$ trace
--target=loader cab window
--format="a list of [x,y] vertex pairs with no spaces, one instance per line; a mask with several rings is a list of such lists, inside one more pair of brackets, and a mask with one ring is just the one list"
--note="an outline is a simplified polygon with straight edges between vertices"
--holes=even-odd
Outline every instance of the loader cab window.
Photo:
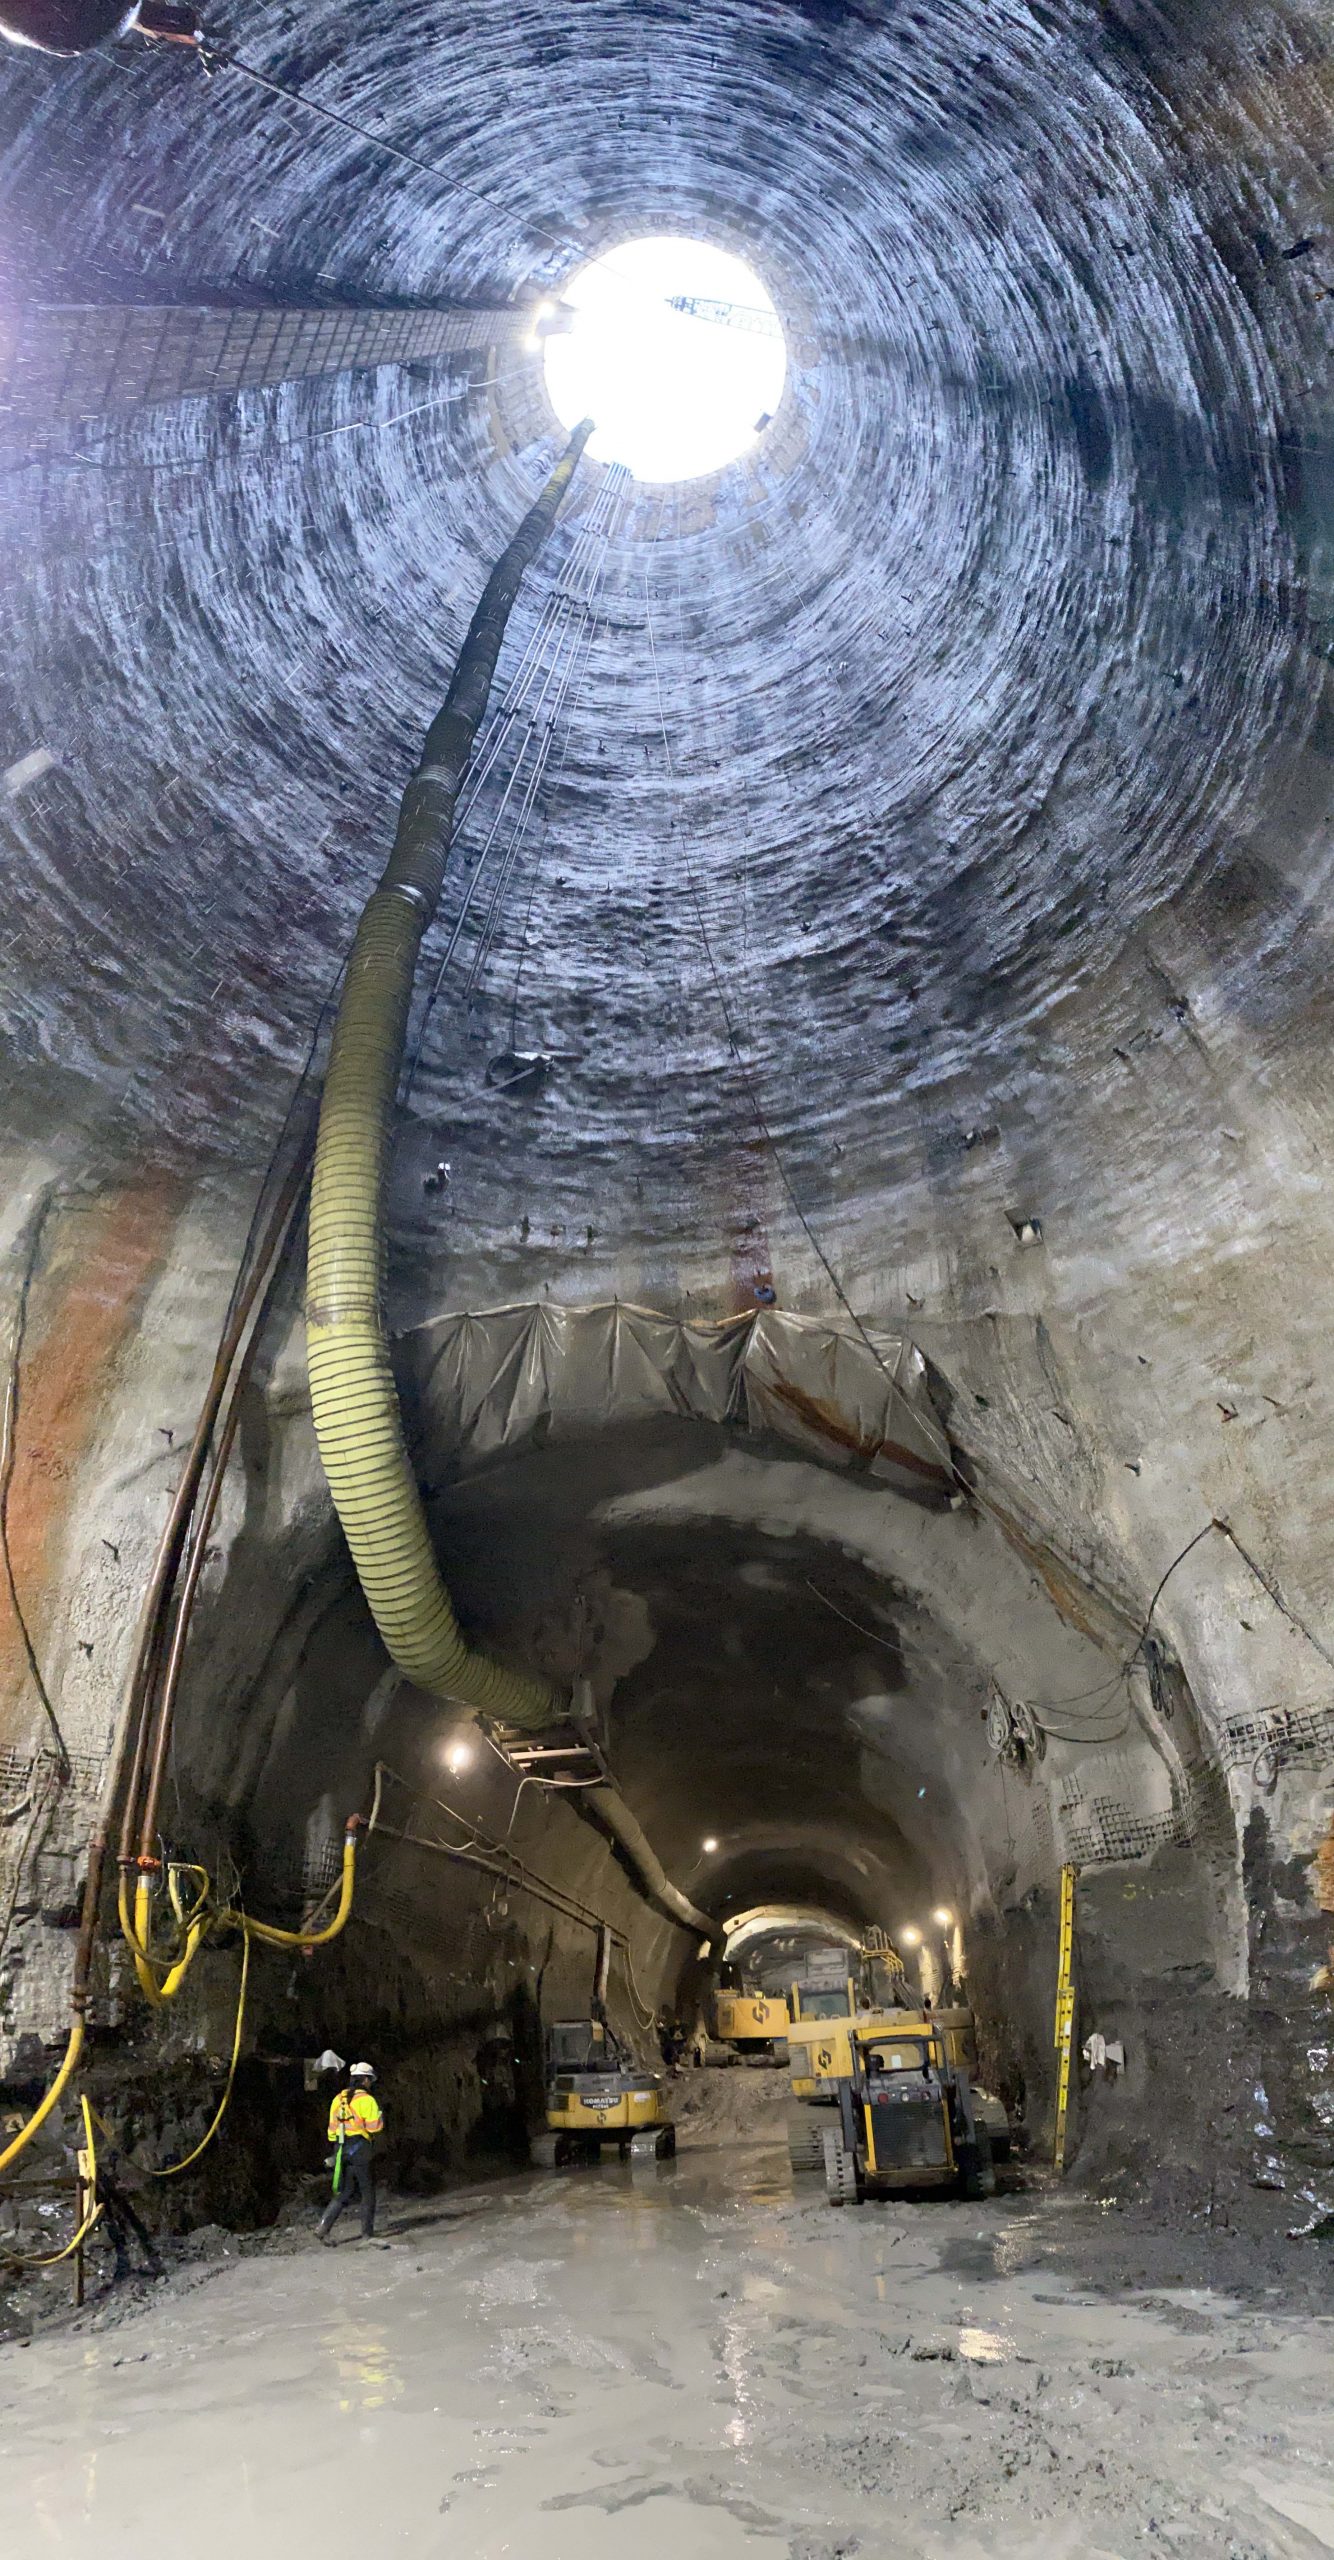
[[849,2007],[847,1994],[844,1989],[801,1993],[801,2016],[812,2018],[836,2018],[848,2015]]
[[926,2043],[915,2039],[896,2039],[881,2046],[871,2048],[867,2053],[866,2066],[870,2075],[923,2071],[929,2067],[930,2053]]

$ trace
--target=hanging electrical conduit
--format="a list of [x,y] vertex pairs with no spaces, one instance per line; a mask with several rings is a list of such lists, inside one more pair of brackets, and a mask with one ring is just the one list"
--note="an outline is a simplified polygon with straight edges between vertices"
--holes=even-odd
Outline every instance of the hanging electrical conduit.
[[[69,2034],[57,2073],[30,2119],[0,2152],[0,2175],[10,2168],[59,2106],[82,2059],[94,1948],[116,1812],[120,1808],[118,1916],[140,1988],[153,2006],[176,1998],[203,1945],[213,1935],[235,1930],[242,1940],[241,1984],[231,2065],[221,2105],[200,2146],[165,2175],[190,2166],[215,2135],[231,2095],[243,2024],[250,1949],[255,1942],[303,1950],[327,1944],[345,1928],[353,1903],[360,1816],[347,1821],[336,1909],[324,1926],[290,1931],[258,1920],[216,1893],[208,1873],[195,1862],[161,1856],[160,1803],[188,1634],[212,1527],[259,1339],[310,1175],[316,1139],[309,1058],[255,1209],[201,1409],[146,1589],[128,1679],[89,1846],[71,1985]],[[378,937],[367,927],[378,898],[392,897],[423,915],[399,993],[405,1019],[417,943],[428,919],[410,876],[394,882],[395,862],[416,826],[426,836],[428,872],[448,858],[453,792],[443,812],[434,806],[432,746],[453,741],[458,779],[466,765],[513,595],[555,514],[589,430],[581,429],[483,591],[449,695],[406,796],[394,857],[362,920],[347,973],[348,984]],[[647,1895],[682,1925],[714,1937],[714,1924],[676,1891],[616,1789],[597,1788],[598,1812],[635,1867]],[[489,726],[470,790],[474,799],[518,717],[553,618],[546,613],[531,641],[508,705]],[[517,1679],[464,1648],[454,1632],[464,1662],[481,1667],[494,1711],[522,1723],[511,1702]],[[569,1705],[545,1683],[517,1682],[534,1724],[557,1719]],[[385,1104],[374,1157],[376,1252],[389,1113]],[[601,499],[583,538],[580,567],[606,518]],[[397,1400],[389,1374],[393,1435],[406,1473]],[[164,1891],[170,1917],[168,1942],[160,1943],[157,1926]],[[431,847],[432,819],[444,815],[443,843]],[[453,1618],[427,1542],[429,1573]],[[409,1476],[412,1503],[426,1539],[419,1498]],[[376,1301],[374,1331],[387,1366]],[[337,1233],[330,1266],[343,1267]],[[344,1038],[344,1067],[356,1042]],[[334,1117],[342,1135],[350,1120]]]
[[[90,1841],[71,1985],[69,2034],[58,2072],[34,2113],[0,2153],[0,2174],[8,2170],[59,2105],[78,2069],[84,2047],[92,1962],[116,1812],[120,1807],[120,1921],[140,1985],[154,2006],[175,1997],[207,1937],[228,1930],[242,1938],[242,2002],[252,1943],[302,1949],[325,1944],[343,1929],[352,1907],[360,1815],[346,1825],[337,1908],[327,1925],[291,1931],[260,1920],[216,1892],[204,1869],[191,1861],[162,1858],[158,1834],[159,1810],[186,1637],[219,1496],[256,1350],[306,1184],[313,1147],[313,1120],[303,1088],[294,1106],[256,1209],[195,1430],[149,1578],[116,1732]],[[165,1888],[169,1943],[157,1943],[157,1906]]]
[[[385,1763],[376,1765],[375,1802],[368,1826],[368,1837],[377,1835],[459,1863],[491,1876],[509,1892],[520,1892],[555,1911],[560,1917],[595,1934],[605,1933],[621,1954],[631,1998],[644,2026],[651,2025],[657,2012],[645,2001],[634,1974],[628,1937],[598,1910],[532,1869],[507,1842],[488,1833],[476,1820],[439,1798],[425,1796]],[[451,1821],[464,1835],[462,1842],[438,1841],[417,1830],[395,1828],[384,1820],[381,1808],[385,1783],[397,1786],[412,1799],[406,1819],[412,1821],[420,1804]],[[538,1781],[548,1793],[571,1792],[559,1782]]]

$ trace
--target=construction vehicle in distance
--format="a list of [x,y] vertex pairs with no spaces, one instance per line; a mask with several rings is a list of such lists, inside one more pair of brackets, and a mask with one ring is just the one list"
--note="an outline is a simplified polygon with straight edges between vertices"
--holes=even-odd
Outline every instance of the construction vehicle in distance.
[[786,1998],[745,1985],[736,1966],[724,1964],[713,2004],[712,2032],[714,2041],[730,2046],[734,2056],[744,2062],[786,2064],[788,2057],[789,2008]]
[[636,2165],[672,2157],[675,2151],[675,2129],[664,2113],[663,2084],[659,2074],[639,2068],[611,2026],[606,2006],[611,1934],[600,1928],[593,1994],[588,2017],[554,2023],[546,2038],[546,2130],[531,2143],[533,2165],[549,2168],[600,2158],[609,2146]]
[[928,2012],[909,1989],[902,1962],[882,1932],[870,1931],[860,1949],[822,1950],[808,1960],[802,1978],[792,1986],[788,2043],[791,2098],[786,2129],[792,2169],[819,2171],[824,2159],[822,2110],[836,2108],[842,2083],[852,2074],[851,2034],[880,2025],[891,2031],[917,2031],[941,2038],[948,2064],[968,2084],[973,2115],[986,2125],[995,2161],[1008,2158],[1011,2142],[1010,2122],[1001,2100],[979,2088],[971,2076],[975,2067],[973,2014],[965,2005]]
[[902,1962],[882,1931],[873,1931],[863,1945],[818,1949],[809,1954],[789,1990],[790,2020],[787,2033],[791,2098],[787,2127],[789,2156],[793,2169],[819,2169],[823,2157],[821,2122],[805,2110],[834,2104],[837,2084],[850,2068],[848,2037],[853,2019],[860,2015],[883,2016],[906,2004],[908,1996]]
[[968,2074],[952,2053],[950,2033],[928,2015],[902,2015],[894,2021],[856,2019],[848,2033],[848,2071],[838,2081],[836,2115],[823,2129],[822,2148],[826,2194],[832,2206],[864,2202],[868,2195],[893,2195],[948,2187],[973,2200],[995,2192],[990,2129],[976,2108]]

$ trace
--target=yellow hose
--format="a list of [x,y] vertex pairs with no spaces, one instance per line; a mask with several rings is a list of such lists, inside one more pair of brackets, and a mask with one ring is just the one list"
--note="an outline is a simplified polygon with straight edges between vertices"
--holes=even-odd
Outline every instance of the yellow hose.
[[358,1831],[362,1821],[349,1822],[345,1832],[339,1900],[332,1920],[320,1931],[289,1931],[253,1919],[240,1911],[230,1910],[221,1915],[243,1928],[247,1935],[268,1944],[304,1950],[325,1946],[345,1929],[352,1908],[355,1882]]
[[21,2153],[58,2104],[78,2065],[83,2046],[85,2031],[81,2013],[73,2020],[64,2056],[55,2078],[33,2115],[0,2155],[0,2173],[4,2172]]
[[240,1981],[231,2053],[226,2081],[218,2107],[206,2132],[194,2149],[180,2161],[167,2167],[150,2169],[147,2174],[160,2179],[175,2176],[193,2165],[212,2141],[220,2126],[231,2099],[240,2055],[245,2020],[251,1939],[249,1925],[243,1927]]
[[[122,1932],[130,1949],[139,1986],[151,2004],[160,2007],[176,1996],[212,1924],[210,1914],[197,1912],[185,1928],[183,1951],[173,1960],[154,1958],[150,1948],[152,1883],[149,1875],[141,1871],[136,1881],[132,1917],[130,1909],[128,1878],[123,1872],[119,1892],[119,1913]],[[161,1980],[155,1967],[166,1965]]]
[[132,1906],[127,1871],[122,1871],[119,1892],[119,1920],[141,1989],[152,2005],[161,2007],[177,1996],[204,1940],[218,1927],[228,1923],[263,1943],[300,1950],[322,1948],[343,1931],[350,1916],[354,1897],[358,1833],[363,1819],[355,1816],[346,1825],[338,1903],[332,1918],[321,1930],[293,1931],[256,1920],[233,1906],[210,1907],[211,1883],[203,1867],[181,1868],[202,1880],[194,1904],[185,1909],[175,1881],[168,1887],[182,1930],[182,1944],[171,1957],[154,1954],[151,1943],[152,1879],[146,1871],[138,1873]]
[[89,2174],[86,2182],[89,2198],[88,2208],[76,2231],[67,2243],[54,2253],[28,2258],[10,2259],[7,2263],[22,2271],[57,2265],[70,2256],[80,2247],[100,2218],[103,2210],[96,2193],[97,2182],[96,2151],[93,2124],[93,2112],[85,2095],[81,2101],[85,2140],[89,2163]]
[[468,632],[445,704],[427,735],[422,759],[404,794],[391,861],[362,913],[344,982],[322,1102],[310,1216],[306,1324],[314,1426],[330,1489],[368,1604],[393,1659],[415,1684],[522,1727],[537,1729],[566,1711],[567,1701],[547,1682],[504,1669],[468,1647],[438,1567],[405,1437],[379,1302],[390,1130],[419,948],[438,901],[452,836],[455,804],[487,696],[508,613],[522,576],[553,523],[589,431],[580,428],[490,579]]

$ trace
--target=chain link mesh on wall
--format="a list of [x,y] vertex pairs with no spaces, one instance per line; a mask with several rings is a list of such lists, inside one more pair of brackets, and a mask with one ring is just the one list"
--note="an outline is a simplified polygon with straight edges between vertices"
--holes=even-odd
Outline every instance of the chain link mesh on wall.
[[357,367],[406,362],[483,349],[517,337],[531,327],[531,312],[514,309],[305,309],[125,305],[26,309],[0,342],[0,430],[29,434],[41,426],[201,395],[226,393]]

